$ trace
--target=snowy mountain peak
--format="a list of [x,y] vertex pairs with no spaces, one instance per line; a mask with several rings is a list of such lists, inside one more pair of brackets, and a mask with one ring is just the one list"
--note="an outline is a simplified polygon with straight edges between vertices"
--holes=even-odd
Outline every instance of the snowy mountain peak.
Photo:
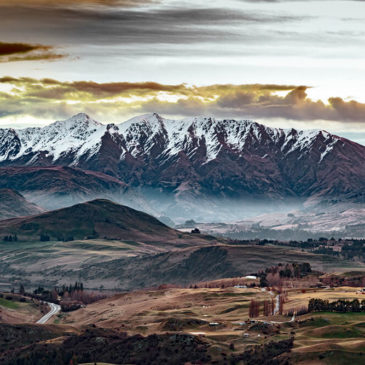
[[68,119],[61,121],[56,121],[56,122],[49,125],[49,127],[54,126],[56,126],[60,128],[69,129],[77,129],[91,127],[99,127],[104,125],[94,120],[89,116],[85,113],[80,113],[75,115]]
[[100,134],[104,134],[105,126],[94,120],[84,113],[80,113],[64,121],[57,121],[42,128],[30,128],[15,130],[0,130],[0,161],[26,159],[28,164],[36,163],[41,158],[50,158],[55,161],[71,152],[82,150],[85,145],[91,148],[94,144],[93,140],[100,138]]
[[122,128],[122,130],[127,130],[130,126],[134,125],[147,124],[151,124],[158,123],[162,118],[156,113],[147,113],[149,114],[145,114],[131,118],[126,121],[119,124],[118,126]]

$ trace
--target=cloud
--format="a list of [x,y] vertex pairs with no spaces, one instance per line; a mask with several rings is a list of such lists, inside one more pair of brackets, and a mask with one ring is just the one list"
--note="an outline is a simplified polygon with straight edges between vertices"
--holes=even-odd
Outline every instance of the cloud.
[[6,62],[44,60],[53,60],[65,57],[64,55],[54,52],[54,47],[35,44],[19,43],[12,43],[0,42],[0,62]]
[[0,80],[0,90],[5,90],[2,86],[6,86],[7,91],[0,92],[0,117],[13,116],[31,116],[35,118],[46,118],[52,120],[66,118],[75,113],[82,111],[87,112],[103,121],[123,121],[125,115],[130,115],[155,111],[170,116],[189,116],[205,114],[228,118],[233,117],[237,118],[266,119],[280,118],[290,120],[313,122],[320,120],[335,121],[341,123],[365,123],[365,104],[353,100],[347,101],[338,97],[329,98],[327,102],[311,100],[307,94],[308,86],[264,84],[233,85],[227,84],[223,85],[191,86],[183,84],[173,85],[168,85],[152,82],[128,83],[130,82],[100,83],[89,81],[63,82],[51,79],[42,79],[3,77]]
[[[36,1],[27,2],[21,1],[0,3],[0,33],[8,34],[14,37],[25,33],[30,34],[36,39],[42,42],[52,41],[52,44],[79,45],[99,45],[104,46],[113,45],[124,48],[129,45],[140,44],[148,45],[155,44],[166,45],[203,43],[230,42],[238,43],[247,40],[253,42],[259,39],[266,40],[268,35],[248,30],[247,26],[251,25],[260,27],[265,24],[279,24],[303,20],[302,16],[292,16],[280,14],[272,14],[252,12],[237,8],[201,6],[191,7],[171,5],[167,2],[164,6],[152,7],[129,7],[131,3],[139,5],[154,3],[147,1],[134,2],[130,1],[86,1],[81,2],[69,1],[58,2]],[[101,4],[110,6],[99,6]]]
[[345,121],[353,121],[353,120],[365,122],[365,104],[357,102],[358,101],[353,100],[346,102],[341,98],[337,97],[333,97],[329,99],[330,106],[337,111],[339,118]]
[[131,7],[153,2],[153,0],[76,0],[78,1],[70,0],[15,0],[2,0],[2,5],[11,5],[31,7],[54,7],[75,6],[95,5],[109,7],[113,6],[124,7]]
[[38,80],[30,78],[20,78],[4,77],[0,79],[0,83],[9,83],[22,89],[22,97],[29,98],[39,98],[47,100],[53,99],[60,100],[82,100],[95,101],[104,98],[111,98],[123,95],[144,95],[156,92],[181,92],[185,89],[185,85],[167,85],[154,82],[141,82],[137,83],[125,82],[103,83],[98,83],[91,81],[85,81],[63,82],[51,79],[46,79]]
[[20,53],[25,53],[30,52],[36,50],[48,50],[48,47],[38,45],[34,45],[22,43],[8,43],[0,42],[0,56],[9,55]]

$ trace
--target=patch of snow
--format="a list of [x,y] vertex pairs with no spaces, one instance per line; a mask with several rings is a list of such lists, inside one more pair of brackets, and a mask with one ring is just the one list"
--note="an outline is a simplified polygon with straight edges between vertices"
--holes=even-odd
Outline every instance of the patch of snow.
[[331,144],[326,145],[326,148],[324,152],[322,153],[321,154],[319,162],[320,164],[326,156],[332,151],[335,145],[338,141],[337,139],[333,139],[335,140],[330,143]]

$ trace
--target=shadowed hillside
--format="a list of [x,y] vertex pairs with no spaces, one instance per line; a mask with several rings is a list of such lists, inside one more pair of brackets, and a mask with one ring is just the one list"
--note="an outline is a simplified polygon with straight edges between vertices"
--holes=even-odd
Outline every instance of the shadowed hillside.
[[178,232],[168,227],[153,217],[145,213],[105,200],[100,199],[91,201],[86,203],[78,204],[71,207],[49,212],[35,216],[7,220],[0,223],[0,235],[17,235],[19,241],[37,241],[62,240],[71,241],[75,239],[86,239],[97,238],[149,242],[165,242],[178,241],[183,244],[185,237],[194,241],[194,236]]
[[32,215],[37,214],[42,212],[42,209],[35,205],[29,202],[18,192],[11,189],[0,189],[0,220],[12,218],[16,217]]
[[28,200],[47,210],[51,210],[58,209],[99,198],[103,198],[115,200],[115,196],[123,195],[127,185],[117,179],[102,173],[78,169],[73,167],[51,166],[43,167],[21,166],[0,168],[0,187],[14,189],[18,191]]

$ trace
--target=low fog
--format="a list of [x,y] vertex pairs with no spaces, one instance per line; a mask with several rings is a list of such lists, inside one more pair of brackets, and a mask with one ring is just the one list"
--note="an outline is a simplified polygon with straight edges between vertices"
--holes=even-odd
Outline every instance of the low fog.
[[365,220],[365,204],[333,202],[310,202],[298,199],[271,200],[267,199],[237,199],[189,196],[182,196],[164,193],[155,189],[138,189],[124,191],[106,192],[95,194],[75,193],[71,194],[38,192],[22,192],[26,199],[46,210],[53,210],[96,199],[107,199],[145,212],[154,216],[170,227],[189,231],[193,228],[199,228],[201,232],[207,233],[217,236],[223,236],[238,240],[253,239],[294,240],[305,240],[309,238],[329,237],[342,238],[361,237],[365,225],[357,223]]

